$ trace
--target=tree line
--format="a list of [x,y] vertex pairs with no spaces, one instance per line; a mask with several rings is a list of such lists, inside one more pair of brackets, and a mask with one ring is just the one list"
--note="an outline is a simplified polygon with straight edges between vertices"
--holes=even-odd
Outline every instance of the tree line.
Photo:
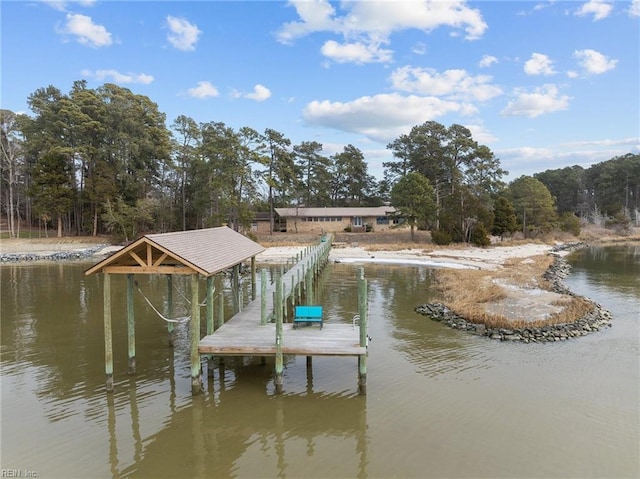
[[26,100],[32,115],[0,110],[2,210],[11,236],[19,236],[21,224],[55,230],[58,236],[111,234],[128,241],[142,233],[194,229],[226,224],[238,230],[249,225],[257,212],[269,211],[273,229],[274,207],[311,206],[379,206],[390,200],[412,227],[429,228],[443,240],[483,242],[489,232],[502,235],[521,228],[528,234],[553,226],[558,212],[584,214],[595,209],[603,216],[637,211],[640,180],[637,155],[630,155],[582,171],[572,170],[575,182],[568,181],[570,175],[548,171],[532,177],[522,177],[508,185],[502,181],[506,174],[491,149],[474,141],[469,130],[459,124],[448,127],[429,120],[388,144],[394,160],[384,164],[385,177],[378,181],[370,173],[363,152],[349,144],[342,151],[330,156],[322,155],[322,143],[307,140],[295,145],[284,133],[268,128],[261,132],[249,127],[235,129],[216,121],[200,123],[181,114],[167,128],[165,115],[151,99],[110,83],[91,90],[85,81],[76,81],[67,95],[52,85],[35,91]]

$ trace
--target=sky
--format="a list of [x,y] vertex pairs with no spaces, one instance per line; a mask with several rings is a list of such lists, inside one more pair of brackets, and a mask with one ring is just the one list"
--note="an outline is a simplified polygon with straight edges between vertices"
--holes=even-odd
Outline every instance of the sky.
[[29,114],[27,99],[35,90],[52,85],[67,94],[76,80],[85,79],[91,89],[112,82],[155,101],[170,126],[179,115],[186,115],[199,123],[221,122],[237,130],[246,125],[262,133],[267,127],[283,133],[294,145],[313,140],[323,144],[322,155],[331,156],[350,144],[362,150],[371,175],[383,179],[383,162],[394,160],[387,144],[426,121],[467,126],[477,143],[488,146],[508,172],[505,181],[547,170],[576,165],[584,167],[629,153],[640,153],[640,1],[576,0],[507,1],[419,0],[329,2],[324,0],[262,1],[1,1],[1,108]]

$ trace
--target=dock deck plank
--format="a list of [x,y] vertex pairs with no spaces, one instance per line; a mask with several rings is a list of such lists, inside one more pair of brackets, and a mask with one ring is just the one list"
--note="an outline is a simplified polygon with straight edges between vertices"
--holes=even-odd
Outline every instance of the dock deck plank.
[[[261,324],[261,298],[259,297],[245,306],[243,310],[228,320],[212,334],[204,336],[200,341],[198,349],[200,354],[208,354],[216,356],[230,356],[234,355],[251,356],[268,356],[276,354],[276,328],[274,323]],[[360,346],[359,340],[360,336],[359,329],[351,324],[333,323],[325,323],[321,331],[318,327],[308,326],[294,329],[292,323],[285,323],[283,327],[281,349],[283,354],[315,356],[358,356],[367,354],[367,348]],[[283,275],[283,286],[285,298],[293,294],[292,283],[293,277],[293,288],[297,287],[298,278],[304,283],[304,273],[311,267],[313,260],[312,255],[307,255]],[[274,283],[267,288],[266,301],[267,315],[271,314],[274,308],[273,299]]]

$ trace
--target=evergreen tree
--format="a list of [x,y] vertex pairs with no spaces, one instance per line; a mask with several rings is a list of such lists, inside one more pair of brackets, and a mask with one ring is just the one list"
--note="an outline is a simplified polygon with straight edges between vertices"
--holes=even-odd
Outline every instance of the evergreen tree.
[[518,228],[517,219],[513,205],[509,199],[505,195],[501,195],[496,198],[494,209],[494,223],[492,233],[501,237],[502,239],[506,235],[515,232]]
[[419,173],[412,172],[398,180],[391,190],[391,197],[393,205],[398,211],[400,216],[406,219],[411,228],[411,239],[414,240],[414,230],[417,225],[422,225],[426,227],[427,223],[431,220],[435,212],[434,191],[428,179]]

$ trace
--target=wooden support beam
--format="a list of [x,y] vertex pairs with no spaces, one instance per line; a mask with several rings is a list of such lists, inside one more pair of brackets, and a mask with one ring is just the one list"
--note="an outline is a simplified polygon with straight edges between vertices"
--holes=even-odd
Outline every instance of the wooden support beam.
[[101,270],[105,273],[122,274],[166,274],[189,275],[197,275],[198,272],[188,268],[180,266],[156,266],[158,267],[150,266],[107,266]]
[[168,256],[168,254],[167,253],[163,253],[153,264],[152,266],[154,267],[158,267]]
[[127,320],[128,342],[128,374],[135,374],[136,370],[136,359],[135,336],[135,324],[134,301],[134,274],[127,274]]
[[105,358],[106,390],[109,392],[113,391],[113,359],[112,336],[112,330],[111,291],[111,279],[108,273],[104,274],[103,297],[104,334]]
[[133,251],[130,251],[129,254],[141,267],[145,267],[147,266],[143,260]]
[[200,357],[198,349],[198,345],[200,340],[200,317],[199,294],[199,276],[193,275],[191,279],[192,298],[191,303],[191,313],[190,336],[191,344],[191,371],[192,395],[200,394],[202,390],[201,373]]

